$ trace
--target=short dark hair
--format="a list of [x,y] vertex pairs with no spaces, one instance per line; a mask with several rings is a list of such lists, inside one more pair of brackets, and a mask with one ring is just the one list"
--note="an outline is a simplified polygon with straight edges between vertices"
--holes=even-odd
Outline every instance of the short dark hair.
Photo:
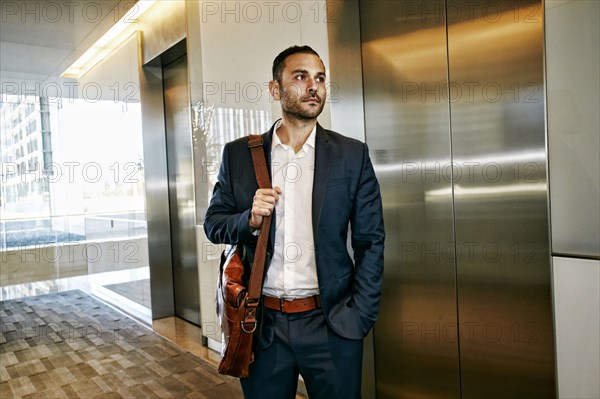
[[303,46],[299,46],[295,45],[288,48],[279,53],[273,62],[272,70],[273,80],[281,81],[281,77],[284,66],[285,59],[289,56],[298,53],[304,53],[311,54],[315,55],[320,58],[319,54],[309,46],[305,45]]

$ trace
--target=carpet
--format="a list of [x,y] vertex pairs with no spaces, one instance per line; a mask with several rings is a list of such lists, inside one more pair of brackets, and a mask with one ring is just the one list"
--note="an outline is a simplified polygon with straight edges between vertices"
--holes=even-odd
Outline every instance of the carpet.
[[238,380],[217,374],[214,366],[159,336],[147,328],[88,295],[78,290],[0,302],[0,398],[7,398],[181,398],[242,398]]

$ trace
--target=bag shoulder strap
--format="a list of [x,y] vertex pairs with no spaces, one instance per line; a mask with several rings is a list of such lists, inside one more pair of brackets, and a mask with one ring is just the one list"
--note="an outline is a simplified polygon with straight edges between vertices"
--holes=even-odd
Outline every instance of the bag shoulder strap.
[[[258,304],[261,296],[267,245],[271,223],[272,214],[263,218],[257,243],[248,289],[247,304]],[[260,188],[271,188],[271,184],[263,148],[263,138],[259,135],[249,135],[248,145],[252,155],[256,179]]]

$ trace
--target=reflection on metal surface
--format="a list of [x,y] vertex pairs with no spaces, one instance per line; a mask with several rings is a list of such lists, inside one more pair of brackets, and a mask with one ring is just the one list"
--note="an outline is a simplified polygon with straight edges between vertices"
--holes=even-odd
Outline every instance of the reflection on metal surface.
[[[198,197],[196,204],[197,224],[201,225],[212,193],[212,189],[216,183],[223,149],[226,143],[249,134],[259,134],[268,130],[273,119],[270,112],[262,110],[223,108],[215,108],[215,104],[209,105],[204,102],[199,102],[192,107],[193,115],[192,121],[193,131],[192,135],[194,149],[196,182]],[[200,190],[206,185],[211,188],[206,190]]]
[[152,318],[156,319],[174,315],[173,283],[170,234],[164,234],[170,230],[165,130],[163,97],[162,68],[159,59],[148,65],[140,67],[140,96],[142,112],[142,126],[145,164],[144,171],[146,194],[146,205],[150,275],[152,310]]
[[[181,55],[181,43],[185,52],[186,23],[180,23],[185,20],[185,2],[180,0],[159,1],[140,19],[139,23],[143,38],[139,43],[140,83],[140,98],[142,110],[142,123],[144,150],[144,159],[153,161],[146,163],[144,172],[146,185],[146,205],[148,224],[148,236],[152,305],[152,318],[156,319],[175,315],[173,285],[173,271],[172,267],[170,225],[167,159],[163,89],[163,65]],[[189,101],[186,106],[189,110]]]
[[196,246],[196,223],[195,212],[193,162],[192,152],[191,119],[187,86],[187,58],[183,56],[163,68],[164,95],[167,148],[167,154],[169,177],[169,200],[170,204],[173,276],[176,315],[195,324],[200,325],[199,285]]
[[181,21],[185,21],[186,13],[186,5],[184,0],[170,0],[168,1],[159,1],[150,9],[146,12],[140,21],[141,28],[143,32],[143,63],[146,64],[155,58],[164,56],[167,51],[186,38],[186,24]]
[[[328,15],[336,14],[337,23],[327,23],[328,36],[329,60],[328,82],[335,82],[335,94],[339,99],[331,102],[331,129],[342,133],[347,136],[365,142],[365,134],[363,96],[362,73],[362,64],[356,60],[361,60],[361,53],[360,30],[356,28],[360,23],[360,12],[358,0],[328,0],[326,3]],[[375,367],[373,331],[364,340],[361,394],[364,399],[376,398]]]
[[209,180],[213,186],[216,182],[218,167],[217,163],[209,158],[206,145],[211,133],[211,129],[214,117],[215,109],[214,105],[209,106],[203,102],[197,102],[192,108],[192,140],[194,163],[193,162],[195,180],[194,185],[196,193],[196,203],[195,207],[196,219],[196,223],[200,225],[203,223],[204,216],[209,200],[209,189],[203,190],[206,184]]
[[474,3],[467,0],[454,2],[461,15],[448,24],[449,83],[457,87],[475,86],[473,98],[464,96],[451,104],[453,159],[487,159],[492,175],[475,174],[473,180],[461,182],[454,196],[456,242],[479,244],[470,257],[457,258],[457,278],[459,325],[468,323],[480,329],[482,335],[474,339],[463,332],[460,337],[461,387],[463,398],[502,398],[513,397],[544,398],[555,397],[553,333],[548,235],[546,171],[545,160],[530,158],[506,165],[488,158],[492,155],[509,158],[513,153],[534,154],[545,152],[545,138],[543,88],[543,16],[541,0],[500,3],[491,0]]
[[[366,136],[382,191],[386,229],[385,278],[380,317],[375,327],[374,339],[377,398],[457,398],[460,394],[456,298],[451,195],[440,196],[434,204],[425,203],[426,193],[435,190],[451,190],[451,179],[442,179],[438,172],[443,165],[451,165],[448,103],[439,99],[434,88],[447,87],[446,40],[444,18],[402,18],[405,1],[361,1],[361,20]],[[444,8],[444,1],[427,2],[431,7]],[[442,248],[448,256],[439,256]],[[406,173],[398,173],[404,166]]]
[[[400,173],[404,175],[418,174],[423,179],[427,179],[428,174],[431,178],[443,178],[455,182],[459,182],[463,179],[472,179],[475,173],[485,175],[487,179],[493,179],[488,176],[491,170],[499,171],[499,175],[492,180],[500,179],[504,170],[504,177],[516,181],[523,179],[527,182],[532,182],[539,168],[544,166],[546,156],[544,152],[527,151],[508,154],[486,154],[485,156],[459,159],[443,164],[434,160],[410,158],[397,163],[387,163],[374,165],[375,170],[380,173]],[[430,172],[434,170],[435,174]]]
[[399,243],[386,248],[386,272],[381,314],[374,333],[378,397],[403,398],[428,397],[443,398],[466,398],[555,397],[554,362],[549,266],[546,165],[542,73],[542,1],[505,2],[442,1],[361,1],[361,23],[363,54],[366,134],[382,189],[388,241]]
[[495,199],[504,194],[510,195],[521,194],[525,196],[532,193],[537,192],[547,193],[547,184],[521,184],[519,185],[496,186],[490,187],[463,187],[456,185],[452,188],[448,188],[429,191],[425,193],[425,201],[428,201],[428,197],[442,197],[454,194],[455,197],[472,198],[476,198],[480,200],[485,200],[488,196]]

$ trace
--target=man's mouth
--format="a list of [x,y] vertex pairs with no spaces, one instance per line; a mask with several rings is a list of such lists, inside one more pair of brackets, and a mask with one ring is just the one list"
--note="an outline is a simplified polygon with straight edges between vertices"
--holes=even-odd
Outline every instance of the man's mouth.
[[315,103],[317,104],[320,103],[320,99],[316,97],[310,97],[306,99],[305,98],[304,102]]

